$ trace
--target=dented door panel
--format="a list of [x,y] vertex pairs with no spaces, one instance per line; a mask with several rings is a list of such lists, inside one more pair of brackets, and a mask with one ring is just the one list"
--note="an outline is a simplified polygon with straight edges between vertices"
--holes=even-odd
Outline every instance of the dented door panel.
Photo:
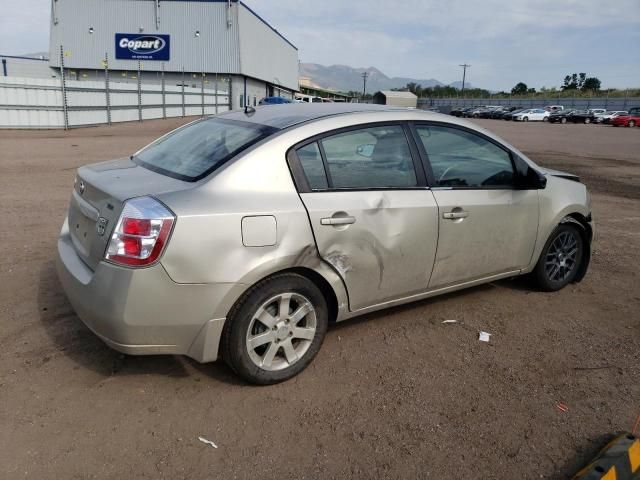
[[302,193],[301,197],[308,212],[320,255],[344,280],[349,296],[350,310],[356,310],[386,301],[422,292],[427,289],[435,256],[438,233],[438,211],[432,192],[427,189],[410,190],[344,191]]

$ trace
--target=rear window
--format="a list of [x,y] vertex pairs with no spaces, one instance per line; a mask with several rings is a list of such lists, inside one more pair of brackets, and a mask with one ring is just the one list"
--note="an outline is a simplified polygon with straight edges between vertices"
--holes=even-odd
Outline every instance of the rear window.
[[186,181],[196,181],[204,177],[247,148],[274,133],[277,129],[268,126],[246,122],[216,118],[210,118],[199,121],[177,130],[149,145],[131,159],[144,167],[159,173]]

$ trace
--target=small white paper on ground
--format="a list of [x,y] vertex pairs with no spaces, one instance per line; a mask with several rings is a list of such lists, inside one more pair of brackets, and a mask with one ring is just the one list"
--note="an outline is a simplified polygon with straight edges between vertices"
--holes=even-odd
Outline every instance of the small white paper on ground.
[[200,441],[213,447],[214,448],[218,448],[216,444],[213,442],[202,437],[198,437],[199,441]]
[[453,319],[449,319],[451,320],[445,320],[440,323],[444,324],[453,323],[457,323],[457,320]]
[[487,332],[482,331],[480,332],[479,333],[479,341],[488,342],[490,341],[490,336],[493,335]]

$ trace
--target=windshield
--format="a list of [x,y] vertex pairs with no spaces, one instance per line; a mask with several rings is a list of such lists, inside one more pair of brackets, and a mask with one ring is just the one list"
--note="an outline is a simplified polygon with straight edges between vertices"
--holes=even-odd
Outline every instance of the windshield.
[[233,157],[257,142],[277,131],[275,128],[253,123],[217,118],[208,118],[188,125],[175,131],[151,144],[132,157],[133,161],[144,167],[161,174],[188,181],[196,181],[204,177]]

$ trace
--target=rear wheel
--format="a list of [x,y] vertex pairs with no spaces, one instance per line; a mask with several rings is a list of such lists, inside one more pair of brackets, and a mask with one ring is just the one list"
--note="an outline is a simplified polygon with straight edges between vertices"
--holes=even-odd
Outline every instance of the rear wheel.
[[587,124],[591,123],[591,119],[589,118],[585,118],[584,121],[585,124]]
[[543,122],[548,122],[549,118],[548,120],[548,117],[543,117]]
[[221,343],[222,355],[225,361],[236,373],[249,382],[257,384],[272,384],[286,380],[298,374],[311,362],[319,350],[324,338],[328,323],[328,308],[323,294],[313,282],[298,274],[286,273],[267,278],[248,290],[232,309],[224,329]]
[[636,124],[634,120],[630,120],[628,123],[629,128],[630,127],[634,127]]
[[560,123],[565,124],[567,123],[567,120],[564,116],[562,119],[561,117]]
[[533,272],[533,276],[539,288],[544,291],[558,291],[574,280],[580,267],[583,258],[584,242],[577,228],[569,224],[561,224],[554,231],[545,245],[537,264]]

